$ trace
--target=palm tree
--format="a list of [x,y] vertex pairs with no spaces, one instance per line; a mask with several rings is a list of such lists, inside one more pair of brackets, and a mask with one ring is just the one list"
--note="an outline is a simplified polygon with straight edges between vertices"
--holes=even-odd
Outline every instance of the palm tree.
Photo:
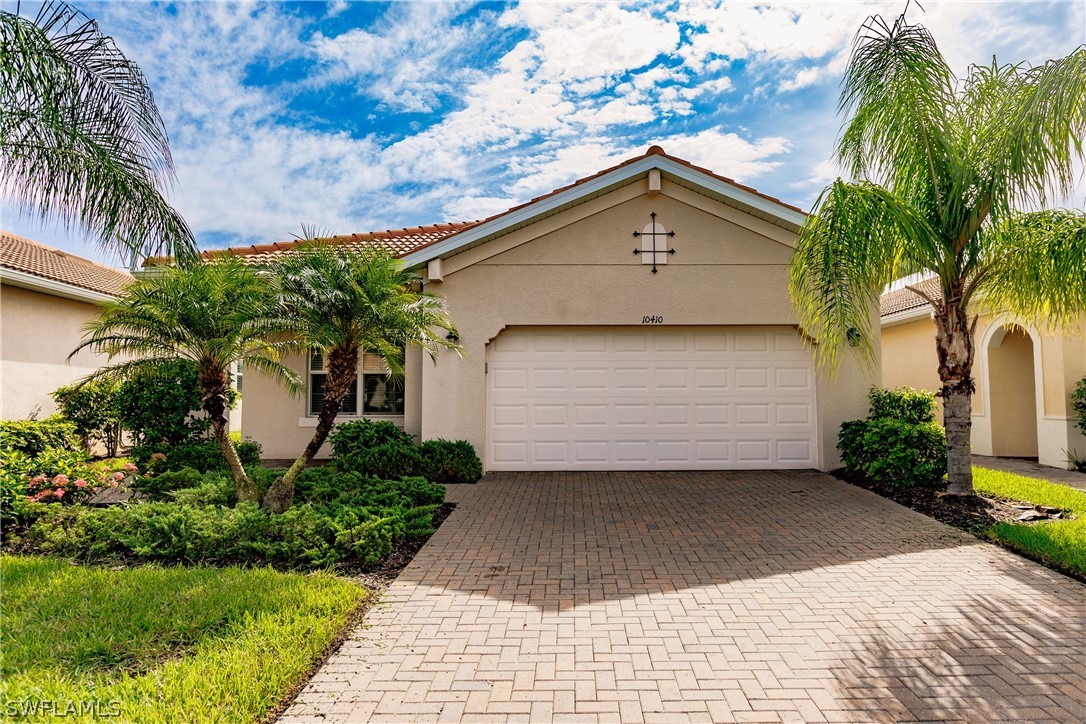
[[973,495],[970,461],[970,424],[975,327],[978,313],[999,309],[1055,328],[1071,321],[1086,308],[1086,215],[1080,210],[1042,210],[1054,196],[1072,192],[1075,159],[1083,159],[1086,127],[1086,47],[1039,67],[1008,65],[972,66],[963,81],[956,81],[928,31],[901,16],[892,25],[877,16],[868,19],[858,35],[845,75],[839,110],[850,115],[838,143],[837,160],[854,181],[838,180],[825,189],[797,239],[791,271],[791,291],[803,327],[817,342],[817,354],[824,367],[834,368],[845,345],[855,346],[869,361],[873,359],[873,311],[884,285],[905,273],[925,270],[938,280],[939,295],[909,286],[933,308],[948,453],[948,493]]
[[133,282],[119,299],[105,303],[101,316],[85,326],[85,339],[72,354],[89,347],[112,358],[121,356],[129,359],[102,368],[86,379],[125,379],[154,373],[179,358],[196,364],[203,408],[210,420],[212,433],[233,474],[239,501],[259,501],[259,491],[245,472],[229,434],[228,397],[231,364],[239,363],[273,376],[292,393],[300,392],[302,384],[298,375],[280,362],[281,352],[294,344],[283,334],[287,326],[269,313],[275,302],[273,280],[235,258],[204,263],[196,261],[164,269],[161,274]]
[[195,244],[185,220],[163,199],[162,190],[173,180],[173,166],[166,132],[145,77],[135,63],[125,56],[110,37],[103,36],[96,22],[63,2],[45,2],[33,19],[0,9],[0,193],[32,215],[76,225],[99,238],[103,248],[130,253],[180,255],[194,252]]
[[322,405],[314,435],[305,449],[284,475],[273,482],[264,499],[264,506],[275,512],[282,512],[292,505],[294,481],[323,445],[357,374],[361,356],[368,351],[385,357],[391,374],[402,374],[404,351],[408,345],[419,345],[434,359],[440,347],[459,350],[455,328],[447,316],[443,299],[421,291],[419,277],[387,252],[373,247],[352,248],[312,239],[277,264],[281,314],[291,320],[298,342],[309,349],[320,350],[328,364]]

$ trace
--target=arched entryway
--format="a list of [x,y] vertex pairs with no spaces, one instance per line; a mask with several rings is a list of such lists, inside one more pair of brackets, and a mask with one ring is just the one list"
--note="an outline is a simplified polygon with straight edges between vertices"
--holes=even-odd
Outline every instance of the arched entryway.
[[997,329],[990,337],[985,351],[987,355],[987,382],[991,419],[992,454],[996,456],[1021,457],[1038,457],[1038,426],[1037,371],[1035,367],[1035,339],[1022,327],[1012,324],[1005,324]]

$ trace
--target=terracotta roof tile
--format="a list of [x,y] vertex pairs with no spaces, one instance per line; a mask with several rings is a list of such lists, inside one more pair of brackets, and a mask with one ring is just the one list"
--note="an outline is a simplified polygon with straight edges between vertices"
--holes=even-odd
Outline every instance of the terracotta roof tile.
[[[325,238],[321,240],[349,246],[364,245],[377,245],[386,249],[395,256],[401,256],[421,247],[448,237],[464,229],[477,225],[478,221],[448,223],[381,231],[340,235]],[[226,256],[241,257],[253,263],[259,263],[279,254],[290,251],[304,242],[298,240],[294,240],[219,249],[208,249],[201,254],[207,260]],[[144,266],[153,266],[167,261],[165,257],[152,257],[144,262]]]
[[[928,304],[926,300],[907,288],[903,288],[885,293],[880,297],[880,317],[885,317],[889,315],[922,307]],[[909,286],[914,286],[933,298],[937,299],[941,297],[941,286],[936,278],[928,278]]]
[[126,285],[133,281],[133,277],[124,271],[105,266],[72,254],[0,230],[0,267],[17,271],[54,281],[113,296],[120,295]]
[[[374,232],[360,233],[330,237],[335,242],[349,245],[364,244],[377,244],[387,249],[395,255],[402,256],[417,251],[477,225],[489,222],[639,161],[648,156],[659,155],[742,190],[758,196],[790,210],[805,214],[803,210],[780,200],[679,158],[666,154],[660,146],[651,146],[644,155],[634,157],[614,166],[578,180],[502,212],[482,220],[464,222],[442,223],[432,225]],[[257,262],[294,248],[301,242],[290,241],[203,251],[203,258],[208,259],[224,256],[240,256]],[[153,257],[144,262],[144,266],[151,266],[167,261],[162,257]]]

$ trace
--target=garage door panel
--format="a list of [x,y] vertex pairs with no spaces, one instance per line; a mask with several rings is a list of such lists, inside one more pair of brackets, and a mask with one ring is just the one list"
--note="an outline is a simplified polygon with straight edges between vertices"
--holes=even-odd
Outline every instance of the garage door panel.
[[590,331],[506,330],[490,348],[488,380],[488,463],[492,469],[581,469],[614,470],[813,467],[815,463],[814,380],[809,353],[799,338],[789,330],[737,331],[720,328],[700,331],[634,330]]

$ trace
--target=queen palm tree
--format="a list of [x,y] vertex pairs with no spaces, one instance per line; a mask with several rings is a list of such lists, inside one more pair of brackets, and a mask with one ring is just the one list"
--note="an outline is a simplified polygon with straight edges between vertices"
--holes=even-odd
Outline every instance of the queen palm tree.
[[956,81],[930,33],[901,15],[891,24],[877,16],[868,19],[858,34],[844,78],[838,110],[849,115],[837,147],[838,162],[854,180],[838,180],[824,190],[798,236],[791,269],[791,291],[803,327],[817,342],[819,362],[833,369],[846,345],[855,346],[869,360],[873,359],[873,310],[883,286],[905,273],[925,271],[938,281],[938,295],[910,286],[933,310],[948,453],[948,493],[971,496],[970,429],[974,335],[978,312],[1001,310],[1050,327],[1060,327],[1086,311],[1086,215],[1080,210],[1045,209],[1054,197],[1070,194],[1075,178],[1074,163],[1083,158],[1086,129],[1086,47],[1038,67],[992,64],[971,67],[966,78]]
[[272,484],[264,498],[264,506],[275,512],[283,512],[292,504],[295,479],[324,444],[352,384],[357,378],[359,362],[366,351],[383,356],[392,375],[402,374],[404,351],[409,344],[419,346],[435,359],[439,348],[459,349],[455,328],[446,313],[443,299],[421,290],[419,276],[385,251],[374,247],[351,248],[312,238],[316,234],[307,233],[308,242],[276,263],[281,315],[289,319],[298,342],[308,349],[320,351],[328,363],[322,404],[313,438],[286,473]]
[[44,2],[33,19],[0,9],[0,194],[30,214],[75,225],[98,238],[105,249],[130,253],[180,255],[193,252],[196,247],[186,223],[162,196],[173,177],[173,166],[166,132],[144,74],[121,51],[111,38],[103,35],[95,21],[63,2]]
[[270,313],[275,301],[273,280],[234,257],[207,263],[195,261],[164,269],[161,274],[133,282],[119,299],[105,303],[100,317],[86,325],[84,339],[72,354],[88,347],[111,358],[122,356],[128,359],[102,368],[86,379],[123,379],[153,374],[180,358],[196,365],[203,409],[210,420],[212,433],[232,473],[240,502],[259,500],[259,491],[243,469],[229,434],[228,401],[231,365],[238,363],[273,376],[293,394],[301,390],[300,376],[280,362],[281,352],[294,344],[283,334],[287,326]]

